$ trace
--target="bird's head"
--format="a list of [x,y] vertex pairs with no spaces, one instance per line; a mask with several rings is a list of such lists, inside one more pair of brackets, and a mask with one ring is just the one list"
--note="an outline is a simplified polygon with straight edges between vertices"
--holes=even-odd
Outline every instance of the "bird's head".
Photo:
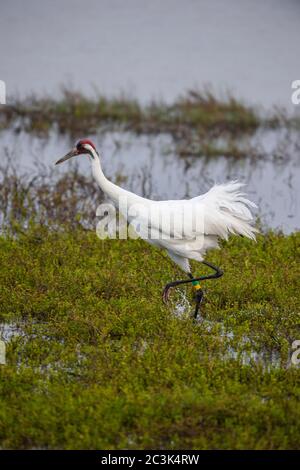
[[71,158],[80,155],[86,154],[90,156],[93,160],[95,158],[95,154],[97,154],[96,148],[94,144],[88,139],[82,139],[78,141],[73,149],[55,163],[56,165],[66,161]]

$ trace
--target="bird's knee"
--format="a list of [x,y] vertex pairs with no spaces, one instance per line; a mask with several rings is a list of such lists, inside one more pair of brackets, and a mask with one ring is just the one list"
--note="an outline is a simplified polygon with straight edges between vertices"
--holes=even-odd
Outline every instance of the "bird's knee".
[[218,278],[223,276],[224,273],[223,270],[222,270],[218,268],[216,273],[216,277]]

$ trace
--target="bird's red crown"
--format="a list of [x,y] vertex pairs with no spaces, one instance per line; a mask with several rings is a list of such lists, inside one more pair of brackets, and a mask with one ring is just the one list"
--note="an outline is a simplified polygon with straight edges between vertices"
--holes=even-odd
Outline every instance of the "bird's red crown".
[[96,148],[94,144],[93,144],[91,140],[87,139],[81,139],[77,142],[76,147],[78,148],[82,147],[85,144],[87,144],[94,148],[95,151],[96,149]]

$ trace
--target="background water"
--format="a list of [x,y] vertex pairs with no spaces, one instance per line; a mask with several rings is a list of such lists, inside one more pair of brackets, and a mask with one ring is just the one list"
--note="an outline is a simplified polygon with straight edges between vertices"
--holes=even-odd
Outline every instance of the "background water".
[[93,85],[104,94],[115,94],[122,90],[145,100],[156,97],[172,100],[188,88],[210,84],[217,94],[229,90],[236,96],[249,102],[269,107],[274,104],[294,109],[291,103],[291,81],[299,79],[300,5],[299,0],[225,0],[84,0],[52,0],[48,2],[36,0],[0,0],[0,79],[6,80],[8,95],[44,92],[56,94],[60,84],[70,83],[76,88],[88,93],[93,91]]
[[[228,90],[247,103],[263,106],[268,111],[273,104],[283,106],[291,113],[299,111],[291,102],[291,81],[300,78],[299,46],[300,42],[300,1],[296,0],[244,0],[240,2],[233,0],[153,0],[149,2],[138,0],[53,0],[49,2],[12,0],[0,3],[0,79],[6,81],[8,97],[25,97],[28,93],[58,95],[60,84],[67,84],[88,94],[94,93],[95,88],[103,94],[115,95],[122,91],[137,97],[143,102],[159,97],[171,101],[191,87],[202,88],[209,84],[219,97]],[[300,180],[300,148],[298,135],[284,136],[281,131],[266,131],[253,137],[268,156],[261,159],[246,158],[238,160],[222,157],[206,159],[202,157],[179,158],[170,136],[151,137],[112,133],[90,137],[95,140],[103,156],[103,165],[108,176],[114,179],[117,174],[124,177],[122,185],[140,194],[157,199],[191,197],[206,191],[212,183],[238,178],[246,183],[249,195],[259,206],[258,214],[266,225],[288,232],[300,227],[300,198],[298,189]],[[7,155],[17,161],[20,171],[30,168],[33,172],[37,161],[50,166],[73,145],[67,136],[59,136],[53,132],[47,140],[24,133],[16,134],[8,130],[0,133],[0,161]],[[80,163],[82,171],[89,172],[88,160],[82,159]],[[56,172],[65,171],[69,167],[65,166]]]

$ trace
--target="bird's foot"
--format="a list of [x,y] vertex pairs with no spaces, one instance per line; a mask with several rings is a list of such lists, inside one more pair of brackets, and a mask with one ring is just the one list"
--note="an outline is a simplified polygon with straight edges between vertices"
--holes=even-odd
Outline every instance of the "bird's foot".
[[178,285],[178,282],[174,281],[176,282],[171,282],[166,285],[163,291],[162,296],[163,301],[166,305],[169,300],[170,292],[171,288],[172,288]]

